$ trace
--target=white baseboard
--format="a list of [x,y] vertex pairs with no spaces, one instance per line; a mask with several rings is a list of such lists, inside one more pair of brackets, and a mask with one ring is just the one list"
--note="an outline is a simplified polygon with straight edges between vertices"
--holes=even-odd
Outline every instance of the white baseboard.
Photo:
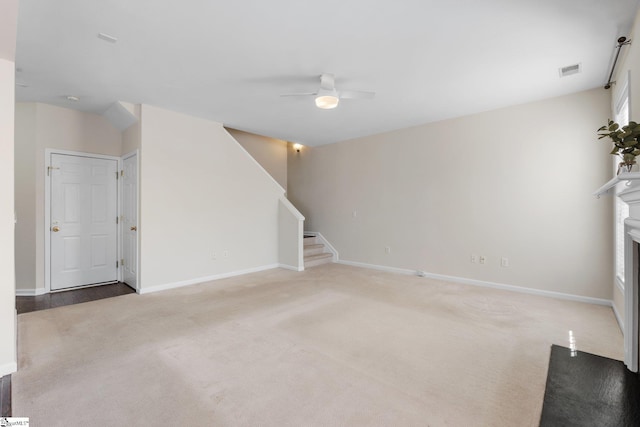
[[37,296],[46,294],[47,292],[45,288],[36,288],[34,289],[16,289],[16,296]]
[[11,363],[0,365],[0,377],[11,374],[17,372],[17,362],[11,362]]
[[297,267],[289,265],[283,264],[279,264],[278,267],[281,268],[285,269],[299,272],[304,271],[304,266]]
[[523,287],[465,278],[438,274],[421,271],[397,268],[363,263],[343,260],[339,260],[338,263],[348,265],[407,275],[415,275],[443,281],[452,282],[469,285],[492,288],[547,297],[607,306],[614,306],[611,300],[583,296]]
[[365,268],[382,271],[400,274],[407,275],[411,275],[416,276],[416,270],[403,269],[399,268],[377,265],[345,260],[339,260],[335,263],[342,264],[352,266]]
[[611,300],[589,297],[552,291],[542,290],[511,285],[458,277],[422,272],[424,277],[441,280],[477,286],[506,290],[522,293],[568,300],[606,306],[611,306],[612,304]]
[[280,264],[272,264],[243,270],[225,273],[182,281],[158,285],[146,288],[139,288],[139,294],[145,294],[183,287],[196,284],[232,277],[278,268]]
[[620,315],[620,314],[612,300],[611,306],[612,308],[617,321],[623,335],[624,335],[624,329],[625,331],[624,325],[624,321]]

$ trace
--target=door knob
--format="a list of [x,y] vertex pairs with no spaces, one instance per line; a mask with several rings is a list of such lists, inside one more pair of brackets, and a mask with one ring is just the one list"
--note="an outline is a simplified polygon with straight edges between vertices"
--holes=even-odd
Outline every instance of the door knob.
[[50,229],[54,232],[58,232],[60,230],[58,226],[54,226]]
[[137,231],[137,227],[135,226],[131,226],[130,229],[132,231]]

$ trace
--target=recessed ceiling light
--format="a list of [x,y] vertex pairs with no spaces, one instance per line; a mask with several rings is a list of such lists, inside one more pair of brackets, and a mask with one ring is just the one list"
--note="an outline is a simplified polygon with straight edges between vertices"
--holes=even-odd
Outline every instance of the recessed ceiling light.
[[559,68],[559,73],[560,77],[565,77],[571,75],[576,74],[581,72],[581,64],[579,63],[571,65],[563,67]]
[[104,33],[98,33],[97,37],[105,41],[112,43],[116,43],[118,39],[115,37],[111,35]]
[[75,102],[79,101],[79,97],[73,96],[67,96],[66,99],[70,101]]

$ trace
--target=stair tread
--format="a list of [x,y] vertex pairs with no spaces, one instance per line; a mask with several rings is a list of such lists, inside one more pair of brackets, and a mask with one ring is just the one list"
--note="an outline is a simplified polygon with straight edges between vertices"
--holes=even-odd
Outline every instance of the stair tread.
[[322,244],[307,244],[309,245],[304,245],[304,249],[317,249],[322,248],[325,246]]
[[334,255],[331,253],[319,253],[321,254],[309,255],[304,257],[305,261],[332,257]]

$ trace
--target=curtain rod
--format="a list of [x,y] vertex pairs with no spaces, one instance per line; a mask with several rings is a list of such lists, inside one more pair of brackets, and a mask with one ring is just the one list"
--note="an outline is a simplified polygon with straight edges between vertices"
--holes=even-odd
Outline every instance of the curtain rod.
[[618,44],[616,47],[617,51],[608,80],[609,81],[605,84],[604,89],[610,89],[613,83],[611,79],[612,79],[616,65],[620,52],[622,46],[631,44],[631,40],[627,40],[627,38],[623,36],[617,39]]

